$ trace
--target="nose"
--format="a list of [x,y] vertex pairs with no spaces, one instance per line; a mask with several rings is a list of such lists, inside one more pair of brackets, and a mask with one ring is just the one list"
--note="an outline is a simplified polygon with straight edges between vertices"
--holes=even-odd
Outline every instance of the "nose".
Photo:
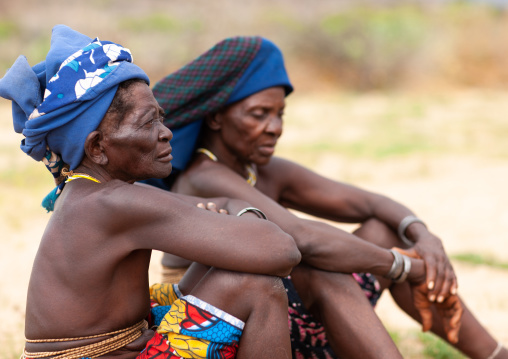
[[173,135],[171,131],[165,125],[161,124],[160,126],[159,137],[159,141],[168,142],[173,138]]
[[267,132],[274,135],[278,137],[282,134],[282,118],[279,116],[271,116],[269,122],[267,126],[266,131]]

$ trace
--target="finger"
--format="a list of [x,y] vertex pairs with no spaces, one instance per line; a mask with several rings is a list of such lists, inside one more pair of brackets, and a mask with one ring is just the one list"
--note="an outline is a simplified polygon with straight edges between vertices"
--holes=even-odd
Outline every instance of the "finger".
[[461,325],[461,319],[463,312],[462,305],[459,298],[455,295],[448,298],[441,304],[437,304],[438,310],[441,314],[443,322],[443,328],[446,334],[447,338],[451,343],[455,343],[459,340],[458,336]]
[[[436,270],[435,261],[432,257],[430,258],[425,258],[426,273],[426,277],[427,289],[430,291],[434,290],[435,286],[436,278]],[[433,301],[434,300],[430,298],[431,293],[429,291],[429,300]]]
[[446,270],[446,275],[443,284],[440,289],[436,299],[438,303],[442,303],[445,299],[449,297],[451,293],[450,289],[453,283],[455,278],[454,273],[449,271],[450,270]]
[[425,332],[431,329],[432,325],[432,313],[430,309],[428,308],[419,308],[418,310],[420,314],[422,322],[422,331]]
[[[435,265],[436,273],[434,289],[430,291],[429,296],[434,298],[436,301],[438,297],[446,284],[448,277],[450,273],[447,269],[444,262],[439,258],[436,262],[436,267]],[[446,295],[443,299],[448,296],[449,283],[446,290]]]
[[206,208],[211,211],[216,212],[218,212],[216,204],[213,202],[208,202]]
[[459,337],[459,332],[460,328],[453,328],[448,331],[447,334],[448,341],[453,344],[457,343],[459,340],[458,335]]
[[464,309],[460,301],[457,296],[455,296],[451,298],[456,298],[456,302],[454,304],[454,313],[450,321],[450,325],[455,328],[459,328],[461,324],[461,321]]
[[394,250],[398,252],[403,255],[414,258],[418,258],[418,256],[415,256],[412,254],[417,253],[413,250],[415,249],[410,249],[414,252],[411,252],[408,250],[397,247],[392,247],[392,250]]
[[455,312],[453,316],[450,320],[450,327],[448,332],[447,330],[447,337],[451,344],[452,343],[457,343],[459,340],[459,335],[461,324],[461,318],[463,310],[461,308]]
[[458,285],[457,278],[455,277],[453,282],[450,288],[450,292],[452,295],[456,295],[458,291]]
[[412,248],[406,249],[405,252],[406,255],[412,258],[421,259],[421,257],[417,252],[413,246]]

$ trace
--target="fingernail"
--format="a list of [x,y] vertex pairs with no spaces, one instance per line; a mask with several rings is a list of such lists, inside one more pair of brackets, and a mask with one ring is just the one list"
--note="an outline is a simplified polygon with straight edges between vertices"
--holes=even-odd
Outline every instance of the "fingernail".
[[452,287],[450,292],[451,292],[452,295],[455,295],[457,292],[457,288],[456,287]]
[[429,301],[434,302],[436,297],[434,294],[433,294],[429,296]]
[[444,299],[444,297],[443,296],[439,296],[437,299],[438,304],[439,303],[442,303]]
[[435,282],[431,281],[428,283],[428,289],[431,290],[434,288],[434,283]]

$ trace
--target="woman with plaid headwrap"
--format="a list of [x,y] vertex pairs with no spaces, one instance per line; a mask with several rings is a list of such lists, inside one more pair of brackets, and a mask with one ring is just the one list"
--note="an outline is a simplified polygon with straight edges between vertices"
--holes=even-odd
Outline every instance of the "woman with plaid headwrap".
[[[272,156],[281,133],[285,98],[293,89],[286,72],[281,52],[272,42],[259,37],[237,37],[224,40],[181,69],[163,79],[154,86],[154,94],[165,111],[165,124],[174,132],[173,145],[175,175],[152,184],[180,193],[205,197],[224,196],[243,199],[263,210],[269,219],[293,236],[302,254],[302,262],[284,282],[291,303],[288,309],[294,358],[331,358],[335,355],[366,358],[393,358],[400,355],[368,303],[375,305],[382,289],[388,288],[399,305],[414,318],[422,323],[424,331],[430,329],[472,357],[485,357],[501,348],[458,298],[455,274],[439,239],[406,207],[386,197],[322,177],[295,163]],[[359,223],[360,227],[353,233],[348,233],[319,221],[298,218],[286,209],[292,209],[337,222]],[[172,268],[178,260],[165,254],[163,264]],[[180,286],[184,291],[193,284],[185,281]],[[198,264],[190,270],[199,273]],[[463,328],[459,331],[463,309]]]

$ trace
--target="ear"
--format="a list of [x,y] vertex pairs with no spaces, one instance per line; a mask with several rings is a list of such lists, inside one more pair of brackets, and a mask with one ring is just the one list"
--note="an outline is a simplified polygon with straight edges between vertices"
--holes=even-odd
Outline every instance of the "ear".
[[211,130],[216,131],[220,130],[222,126],[222,117],[220,113],[214,113],[212,114],[208,114],[205,118],[205,122],[206,124]]
[[95,130],[88,135],[85,141],[85,153],[88,158],[93,162],[100,165],[105,166],[108,162],[108,158],[105,151],[103,144],[103,140],[104,140],[102,132],[99,130]]

